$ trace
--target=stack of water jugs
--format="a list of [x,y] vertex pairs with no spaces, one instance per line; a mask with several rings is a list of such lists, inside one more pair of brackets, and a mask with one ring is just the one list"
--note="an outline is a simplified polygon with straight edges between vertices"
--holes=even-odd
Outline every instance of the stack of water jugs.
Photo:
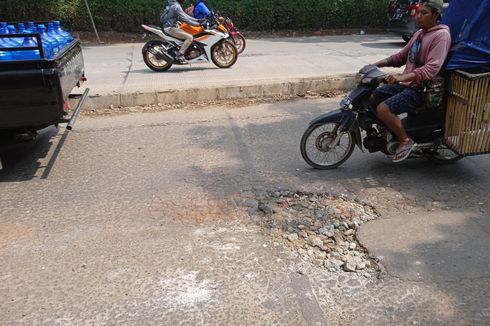
[[[70,33],[63,30],[59,21],[53,21],[46,24],[39,24],[37,25],[33,22],[23,23],[18,23],[18,25],[9,25],[4,22],[0,22],[0,35],[17,34],[39,34],[42,46],[46,59],[50,59],[54,57],[73,41],[73,37]],[[0,61],[21,60],[34,60],[42,58],[39,50],[2,51],[2,49],[9,48],[38,47],[37,41],[36,37],[30,36],[17,36],[13,37],[0,37]]]

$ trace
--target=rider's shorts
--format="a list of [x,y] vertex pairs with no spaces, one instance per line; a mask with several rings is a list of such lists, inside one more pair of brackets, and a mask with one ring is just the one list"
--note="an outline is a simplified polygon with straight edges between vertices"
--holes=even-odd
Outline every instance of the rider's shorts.
[[423,106],[423,96],[421,88],[414,88],[401,84],[387,84],[376,89],[373,93],[374,98],[380,102],[384,102],[389,108],[392,113],[398,115],[407,112],[416,112],[419,108]]

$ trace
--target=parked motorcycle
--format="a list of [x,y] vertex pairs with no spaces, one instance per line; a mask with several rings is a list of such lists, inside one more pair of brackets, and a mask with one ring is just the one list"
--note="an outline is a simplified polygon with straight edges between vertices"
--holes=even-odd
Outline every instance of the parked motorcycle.
[[[229,40],[230,36],[224,27],[217,24],[209,25],[205,27],[199,26],[193,26],[186,24],[181,24],[180,28],[193,35],[194,41],[184,55],[188,63],[208,62],[211,61],[220,68],[228,68],[234,65],[238,57],[238,52],[234,44]],[[143,58],[146,65],[152,70],[161,72],[166,71],[174,64],[180,65],[185,64],[176,59],[176,55],[183,43],[183,41],[166,34],[163,29],[157,26],[149,25],[141,25],[146,31],[158,36],[159,39],[147,41],[142,50]]]
[[[386,74],[374,65],[368,65],[361,69],[356,76],[357,87],[341,101],[339,109],[321,115],[310,122],[309,126],[302,136],[300,147],[303,158],[311,167],[319,169],[330,169],[338,167],[350,157],[356,145],[363,151],[363,146],[371,153],[380,151],[389,156],[393,156],[400,142],[396,137],[376,116],[369,103],[369,97],[373,92],[385,79]],[[417,144],[409,157],[414,158],[424,157],[436,163],[452,163],[462,158],[462,156],[454,152],[443,144],[445,110],[432,111],[421,107],[417,114],[408,114],[402,121],[407,133]],[[362,141],[361,131],[366,132]]]

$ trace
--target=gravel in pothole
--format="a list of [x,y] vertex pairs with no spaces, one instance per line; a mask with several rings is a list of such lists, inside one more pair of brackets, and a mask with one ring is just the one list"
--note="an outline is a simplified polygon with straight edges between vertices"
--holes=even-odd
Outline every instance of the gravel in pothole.
[[259,202],[258,208],[262,215],[257,222],[264,227],[272,238],[291,250],[292,256],[332,272],[351,272],[370,277],[379,270],[376,262],[358,242],[356,236],[356,232],[360,225],[379,216],[370,203],[324,194],[305,193],[283,190],[268,192]]

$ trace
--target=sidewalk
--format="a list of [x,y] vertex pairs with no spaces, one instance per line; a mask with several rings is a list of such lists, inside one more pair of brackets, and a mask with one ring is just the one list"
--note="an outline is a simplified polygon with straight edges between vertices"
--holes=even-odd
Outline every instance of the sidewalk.
[[91,95],[86,107],[128,106],[213,100],[228,98],[239,98],[269,95],[290,95],[328,89],[350,88],[351,76],[361,67],[385,57],[398,50],[404,45],[397,36],[385,35],[343,35],[341,36],[325,36],[248,40],[246,49],[239,57],[236,64],[231,69],[219,69],[211,63],[196,64],[183,66],[172,66],[167,72],[159,73],[151,71],[143,62],[141,51],[144,43],[137,43],[106,46],[84,47],[84,53],[87,81],[84,86],[91,89]]

